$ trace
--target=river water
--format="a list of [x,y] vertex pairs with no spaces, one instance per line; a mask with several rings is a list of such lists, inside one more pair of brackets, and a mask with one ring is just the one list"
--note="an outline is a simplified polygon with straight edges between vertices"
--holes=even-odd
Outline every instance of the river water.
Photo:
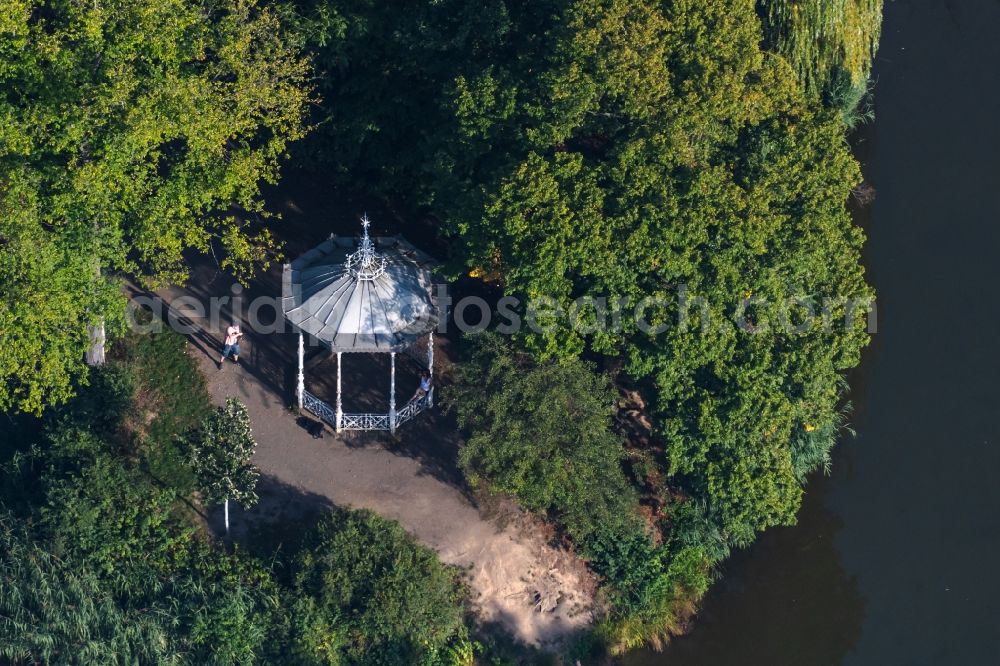
[[832,475],[811,481],[797,527],[772,530],[724,565],[723,579],[709,594],[693,631],[660,653],[638,652],[623,660],[627,666],[1000,665],[1000,233],[1000,0],[886,0],[883,37],[876,65],[876,121],[858,136],[857,147],[867,178],[877,188],[877,200],[861,221],[870,235],[865,258],[869,278],[879,293],[878,331],[860,369],[851,377],[856,437],[840,443]]

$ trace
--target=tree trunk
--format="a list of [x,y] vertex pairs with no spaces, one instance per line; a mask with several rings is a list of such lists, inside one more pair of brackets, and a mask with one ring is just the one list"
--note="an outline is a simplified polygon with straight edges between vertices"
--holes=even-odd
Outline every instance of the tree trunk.
[[[91,367],[102,366],[105,362],[105,323],[103,317],[96,325],[88,326],[88,331],[90,343],[90,347],[85,354],[85,362]],[[95,272],[99,281],[101,276],[101,268],[99,263],[95,265]]]
[[90,346],[85,355],[85,361],[90,366],[102,366],[105,362],[105,332],[104,321],[102,320],[96,325],[88,327]]
[[229,535],[229,515],[228,502],[228,498],[224,500],[225,531],[227,538]]

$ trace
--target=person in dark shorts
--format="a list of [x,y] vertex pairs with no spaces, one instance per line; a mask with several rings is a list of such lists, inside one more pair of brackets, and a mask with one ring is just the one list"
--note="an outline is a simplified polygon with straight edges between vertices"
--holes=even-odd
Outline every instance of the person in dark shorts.
[[219,367],[221,368],[226,358],[232,356],[234,362],[238,363],[240,351],[239,341],[243,334],[238,323],[235,322],[227,328],[223,346],[222,356],[219,362]]

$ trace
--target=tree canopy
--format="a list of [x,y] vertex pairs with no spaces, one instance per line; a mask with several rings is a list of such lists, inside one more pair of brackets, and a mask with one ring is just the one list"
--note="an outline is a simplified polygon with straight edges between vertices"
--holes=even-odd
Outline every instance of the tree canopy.
[[84,377],[82,363],[89,325],[107,319],[113,331],[120,328],[123,302],[112,276],[119,270],[151,281],[183,281],[186,274],[182,253],[189,248],[206,251],[218,245],[224,266],[239,273],[268,259],[269,233],[251,228],[249,217],[262,212],[259,185],[275,179],[288,142],[304,134],[303,107],[309,98],[308,67],[275,11],[254,1],[118,0],[94,4],[68,1],[13,0],[0,7],[0,119],[0,408],[36,412],[71,395],[73,381]]
[[[853,223],[846,204],[862,176],[847,144],[842,109],[828,102],[829,87],[845,69],[853,85],[866,77],[877,36],[879,7],[853,0],[817,12],[745,0],[673,0],[667,3],[602,0],[509,1],[472,5],[458,0],[416,7],[412,14],[390,16],[373,3],[300,2],[319,41],[313,41],[324,75],[324,124],[335,133],[314,136],[313,155],[336,154],[346,184],[362,183],[422,207],[435,221],[448,246],[451,274],[481,276],[523,305],[545,298],[556,325],[519,329],[515,348],[469,362],[459,417],[470,437],[461,457],[469,473],[559,519],[570,533],[573,508],[597,502],[602,490],[586,481],[622,460],[621,443],[599,423],[557,425],[560,406],[588,404],[598,422],[611,404],[576,359],[604,357],[618,364],[646,399],[659,447],[644,491],[663,517],[658,526],[666,543],[656,547],[641,529],[600,520],[594,538],[580,540],[594,566],[612,582],[621,615],[613,633],[622,645],[669,630],[687,597],[705,588],[705,567],[768,527],[793,523],[808,473],[824,466],[842,424],[843,373],[855,365],[868,339],[863,314],[872,296],[859,258],[864,236]],[[618,304],[620,327],[594,309],[584,311],[582,328],[568,317],[580,297]],[[836,27],[821,44],[806,48],[779,35],[805,35],[818,21]],[[654,328],[639,326],[634,308],[652,303],[640,311]],[[570,468],[577,485],[563,481]]]

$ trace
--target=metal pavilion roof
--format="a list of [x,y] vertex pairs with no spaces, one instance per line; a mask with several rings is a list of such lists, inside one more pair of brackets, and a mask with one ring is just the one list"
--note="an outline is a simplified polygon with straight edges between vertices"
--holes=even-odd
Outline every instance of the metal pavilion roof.
[[282,308],[285,317],[299,330],[316,338],[336,352],[388,352],[404,350],[437,326],[439,314],[433,299],[432,259],[399,236],[370,238],[368,234],[369,220],[363,218],[363,238],[356,244],[354,239],[334,236],[283,267]]

